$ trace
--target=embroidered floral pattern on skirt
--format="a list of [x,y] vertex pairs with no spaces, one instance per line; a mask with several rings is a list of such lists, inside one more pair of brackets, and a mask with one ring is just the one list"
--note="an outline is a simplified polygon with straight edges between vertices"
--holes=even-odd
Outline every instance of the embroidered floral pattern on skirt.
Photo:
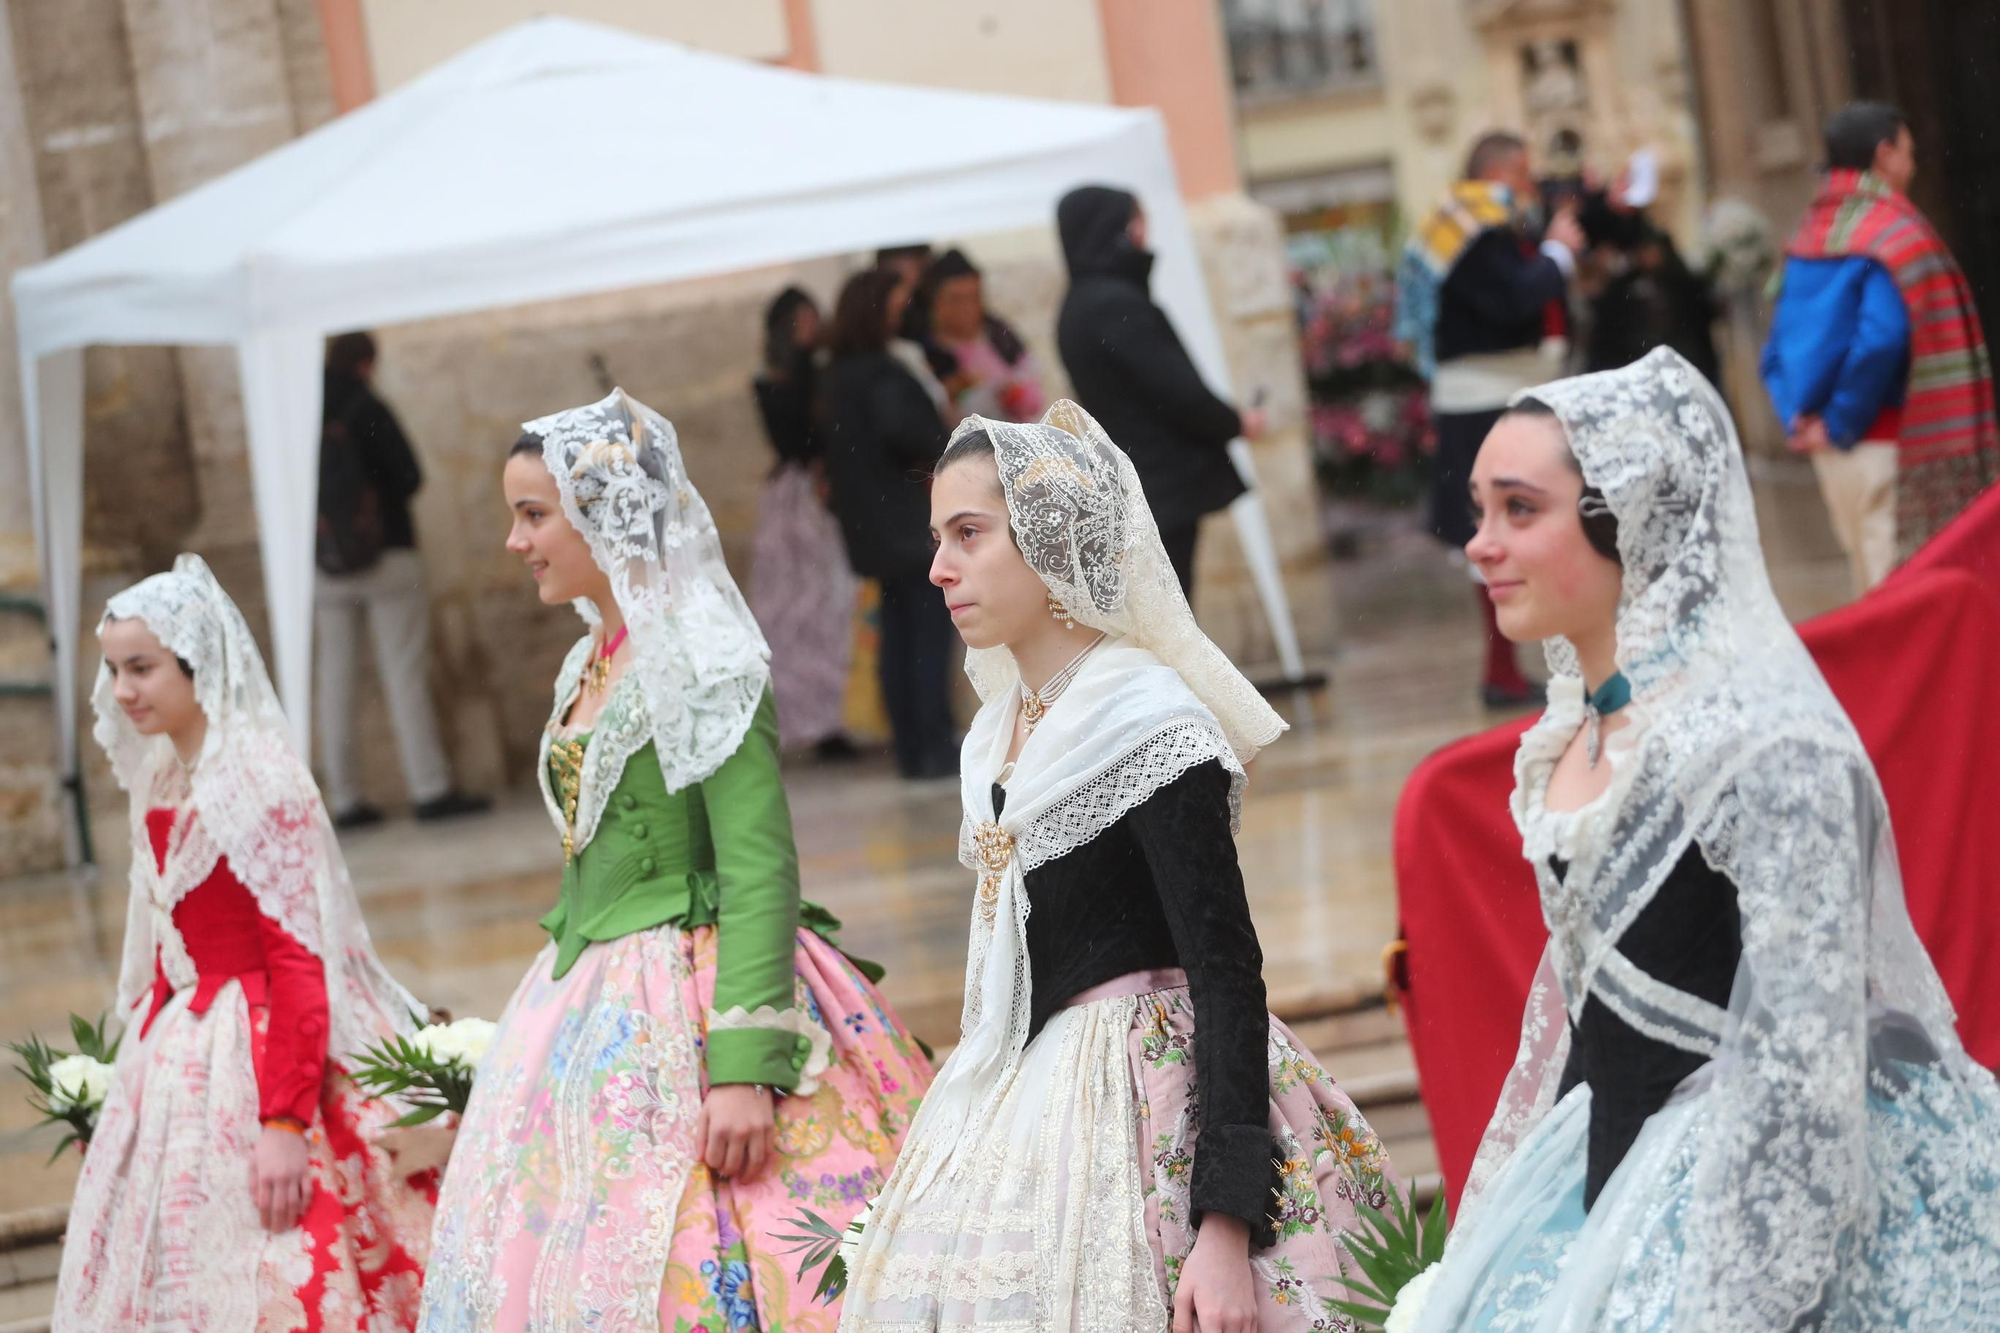
[[265,1233],[252,1198],[252,1157],[261,1129],[256,1068],[263,1055],[268,1010],[245,1004],[238,983],[230,981],[202,1015],[189,1011],[191,990],[171,999],[144,1036],[129,1031],[73,1203],[53,1317],[54,1329],[112,1333],[390,1333],[415,1326],[436,1190],[434,1172],[403,1179],[376,1139],[398,1112],[385,1104],[367,1101],[345,1078],[329,1077],[322,1090],[318,1119],[306,1135],[312,1195],[301,1223],[278,1235]]
[[460,1131],[440,1202],[431,1281],[420,1326],[429,1333],[540,1333],[778,1329],[806,1333],[833,1329],[838,1310],[813,1300],[811,1282],[796,1281],[798,1261],[771,1241],[804,1206],[842,1227],[883,1184],[931,1074],[927,1061],[870,984],[830,944],[802,929],[795,957],[800,1007],[834,1036],[834,1060],[814,1094],[777,1101],[776,1160],[754,1181],[719,1180],[697,1160],[694,1130],[704,1088],[702,1026],[714,996],[717,930],[662,926],[587,947],[562,980],[550,978],[553,945],[544,949],[506,1008]]

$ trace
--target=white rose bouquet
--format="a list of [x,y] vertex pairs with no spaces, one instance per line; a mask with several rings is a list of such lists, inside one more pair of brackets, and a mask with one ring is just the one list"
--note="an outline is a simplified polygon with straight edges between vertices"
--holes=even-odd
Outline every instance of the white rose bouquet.
[[106,1039],[107,1015],[93,1024],[73,1014],[69,1017],[72,1037],[79,1050],[74,1054],[52,1047],[31,1035],[26,1042],[7,1044],[20,1060],[15,1069],[30,1083],[29,1106],[42,1117],[41,1123],[65,1125],[65,1133],[50,1156],[51,1163],[73,1142],[86,1149],[113,1081],[113,1066],[120,1040]]
[[845,1228],[839,1228],[812,1211],[804,1209],[790,1220],[797,1232],[789,1235],[774,1233],[775,1240],[796,1242],[784,1253],[803,1253],[803,1258],[796,1278],[802,1282],[815,1267],[821,1270],[814,1297],[826,1303],[837,1299],[843,1294],[864,1233],[875,1206],[871,1198]]
[[399,1129],[422,1125],[447,1112],[464,1114],[476,1072],[494,1037],[497,1025],[482,1018],[465,1018],[449,1022],[429,1024],[407,1037],[396,1037],[371,1047],[352,1059],[351,1079],[373,1098],[394,1095],[414,1108],[394,1123]]

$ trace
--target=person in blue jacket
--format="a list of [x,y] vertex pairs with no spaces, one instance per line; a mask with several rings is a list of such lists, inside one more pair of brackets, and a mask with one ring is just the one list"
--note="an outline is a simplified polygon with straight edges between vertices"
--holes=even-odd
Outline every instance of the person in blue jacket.
[[[1896,486],[1901,411],[1908,385],[1911,334],[1906,302],[1895,277],[1879,260],[1865,254],[1813,257],[1790,254],[1785,258],[1772,330],[1761,357],[1761,377],[1795,452],[1811,456],[1836,534],[1853,567],[1857,595],[1878,584],[1897,563]],[[1910,133],[1899,111],[1881,104],[1859,103],[1837,113],[1826,128],[1828,169],[1870,171],[1892,190],[1906,192],[1916,169]]]

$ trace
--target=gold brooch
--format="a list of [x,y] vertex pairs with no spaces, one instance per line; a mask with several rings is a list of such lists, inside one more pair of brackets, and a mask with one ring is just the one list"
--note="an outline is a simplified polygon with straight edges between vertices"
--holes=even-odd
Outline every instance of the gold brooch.
[[975,853],[981,867],[977,890],[981,920],[990,924],[995,918],[1001,878],[1010,863],[1014,847],[1014,837],[996,823],[988,822],[977,826],[973,831]]

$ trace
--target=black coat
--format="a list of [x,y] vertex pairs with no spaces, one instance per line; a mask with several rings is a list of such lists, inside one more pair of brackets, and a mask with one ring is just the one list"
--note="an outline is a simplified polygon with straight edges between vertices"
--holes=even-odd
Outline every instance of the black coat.
[[[330,488],[335,491],[371,490],[381,526],[381,546],[388,548],[413,548],[416,543],[409,503],[422,484],[422,471],[414,451],[392,410],[359,378],[329,369],[324,373],[321,509],[323,513],[355,501],[340,494],[328,494],[327,473],[352,477],[350,485]],[[326,458],[328,452],[345,449],[353,451],[350,459]]]
[[1058,210],[1058,223],[1071,281],[1057,321],[1058,347],[1078,401],[1131,458],[1159,527],[1168,530],[1192,525],[1200,516],[1226,506],[1246,489],[1225,448],[1243,430],[1236,410],[1209,389],[1180,342],[1165,312],[1152,302],[1147,288],[1153,256],[1133,245],[1126,232],[1136,202],[1131,194],[1103,187],[1085,187],[1065,197]]
[[824,454],[832,507],[842,529],[851,566],[860,576],[881,579],[907,577],[927,570],[933,555],[929,535],[929,475],[948,440],[948,429],[925,389],[887,350],[850,355],[834,362],[824,376],[828,416],[824,438]]
[[753,380],[753,387],[767,435],[781,465],[803,465],[817,461],[823,452],[820,423],[817,419],[818,371],[810,357],[800,357],[786,379],[775,379],[768,373],[761,373]]

